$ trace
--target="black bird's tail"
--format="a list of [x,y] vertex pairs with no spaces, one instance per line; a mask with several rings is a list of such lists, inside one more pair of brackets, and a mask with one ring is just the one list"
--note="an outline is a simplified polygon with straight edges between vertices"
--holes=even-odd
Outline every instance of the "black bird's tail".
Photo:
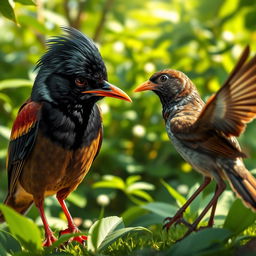
[[225,171],[228,180],[233,190],[237,195],[238,197],[242,199],[243,203],[248,207],[255,211],[256,211],[256,180],[254,176],[243,166],[239,166],[239,170],[233,171],[235,170],[230,169]]

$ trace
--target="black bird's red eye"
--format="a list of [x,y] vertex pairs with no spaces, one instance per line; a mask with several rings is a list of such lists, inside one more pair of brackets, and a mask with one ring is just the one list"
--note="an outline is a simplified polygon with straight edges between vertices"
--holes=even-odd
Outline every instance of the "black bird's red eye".
[[168,80],[168,76],[166,75],[161,75],[159,78],[160,82],[163,83],[167,81]]
[[83,87],[87,85],[87,80],[85,78],[81,77],[77,77],[75,80],[75,82],[76,86],[81,87]]

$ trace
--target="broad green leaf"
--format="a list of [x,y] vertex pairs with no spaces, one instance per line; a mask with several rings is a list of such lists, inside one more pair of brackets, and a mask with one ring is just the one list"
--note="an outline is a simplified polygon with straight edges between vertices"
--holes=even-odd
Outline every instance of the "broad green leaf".
[[[8,253],[13,253],[19,251],[21,251],[21,246],[19,242],[9,233],[5,231],[0,230],[0,248],[3,248]],[[2,252],[0,255],[4,255]],[[1,249],[0,250],[1,253]]]
[[0,208],[4,216],[9,228],[11,233],[22,245],[22,246],[28,250],[33,251],[41,250],[42,248],[42,241],[39,228],[29,219],[19,214],[12,209],[5,205],[0,204]]
[[181,241],[177,243],[168,251],[168,255],[177,256],[192,256],[207,255],[207,250],[212,251],[219,249],[217,248],[222,248],[226,240],[230,238],[232,233],[228,230],[224,229],[210,228],[209,229],[201,230],[202,231],[192,233]]
[[166,182],[163,180],[161,180],[161,182],[165,187],[168,191],[173,198],[174,196],[174,200],[175,198],[177,202],[179,206],[180,206],[184,205],[187,199],[178,192],[173,188]]
[[237,199],[232,205],[227,216],[223,227],[230,230],[236,234],[237,234],[241,232],[248,227],[254,223],[256,219],[256,214],[250,209],[244,206],[241,200]]
[[[100,247],[103,242],[109,234],[111,234],[118,226],[119,228],[124,227],[124,225],[122,219],[122,218],[115,216],[110,216],[112,217],[107,217],[97,221],[93,224],[89,230],[88,243],[87,242],[88,249],[89,251],[96,252]],[[96,232],[96,237],[95,235]]]
[[33,84],[31,80],[23,79],[8,79],[0,81],[0,90],[13,88],[26,87],[32,87],[32,83]]
[[24,5],[35,5],[35,3],[31,0],[14,0],[14,2],[17,2]]
[[16,24],[16,19],[14,11],[8,0],[1,0],[0,9],[0,13],[1,11],[2,15],[11,20],[15,22]]
[[145,209],[149,211],[159,215],[163,217],[163,218],[167,217],[171,217],[172,216],[176,213],[177,209],[178,208],[174,206],[166,203],[160,202],[152,202],[141,206],[141,208]]
[[109,245],[114,242],[118,239],[127,234],[133,232],[139,232],[144,231],[152,233],[151,232],[151,231],[146,228],[142,227],[126,227],[128,228],[124,228],[116,230],[108,235],[107,236],[103,241],[100,246],[99,245],[98,251],[100,251],[104,249]]

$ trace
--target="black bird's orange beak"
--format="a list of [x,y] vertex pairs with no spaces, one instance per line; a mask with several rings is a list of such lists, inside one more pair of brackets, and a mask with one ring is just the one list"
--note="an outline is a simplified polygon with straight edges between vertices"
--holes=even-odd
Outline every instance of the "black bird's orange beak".
[[154,83],[148,80],[148,81],[145,82],[140,85],[136,88],[135,87],[134,92],[139,92],[149,90],[154,90],[157,86],[158,85]]
[[111,97],[116,98],[130,102],[132,102],[131,98],[123,91],[119,88],[111,84],[106,81],[104,81],[104,84],[102,88],[100,89],[85,91],[81,92],[84,93],[90,93],[96,95],[94,96],[98,96]]

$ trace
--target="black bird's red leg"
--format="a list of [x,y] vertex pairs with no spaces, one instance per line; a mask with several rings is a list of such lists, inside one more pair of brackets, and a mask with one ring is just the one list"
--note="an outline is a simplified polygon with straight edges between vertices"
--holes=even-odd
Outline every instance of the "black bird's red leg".
[[[173,217],[168,217],[164,220],[168,222],[164,224],[163,228],[165,228],[168,230],[171,226],[172,225],[178,221],[180,221],[182,218],[183,214],[187,208],[192,202],[204,189],[211,181],[211,178],[209,177],[205,177],[203,182],[194,193],[186,202],[177,212]],[[181,222],[183,223],[182,220]]]
[[53,234],[52,230],[50,228],[45,215],[44,209],[43,200],[41,202],[35,203],[40,213],[41,218],[44,226],[45,232],[45,241],[43,242],[43,246],[47,246],[45,247],[51,246],[53,242],[57,241],[57,240]]
[[[68,228],[64,230],[60,231],[60,235],[67,234],[77,233],[81,232],[79,230],[74,223],[73,219],[69,211],[63,198],[58,194],[57,193],[57,198],[60,204],[67,219],[68,223]],[[87,240],[87,236],[83,236],[85,235],[81,236],[78,236],[73,238],[72,240],[74,240],[82,244]]]

